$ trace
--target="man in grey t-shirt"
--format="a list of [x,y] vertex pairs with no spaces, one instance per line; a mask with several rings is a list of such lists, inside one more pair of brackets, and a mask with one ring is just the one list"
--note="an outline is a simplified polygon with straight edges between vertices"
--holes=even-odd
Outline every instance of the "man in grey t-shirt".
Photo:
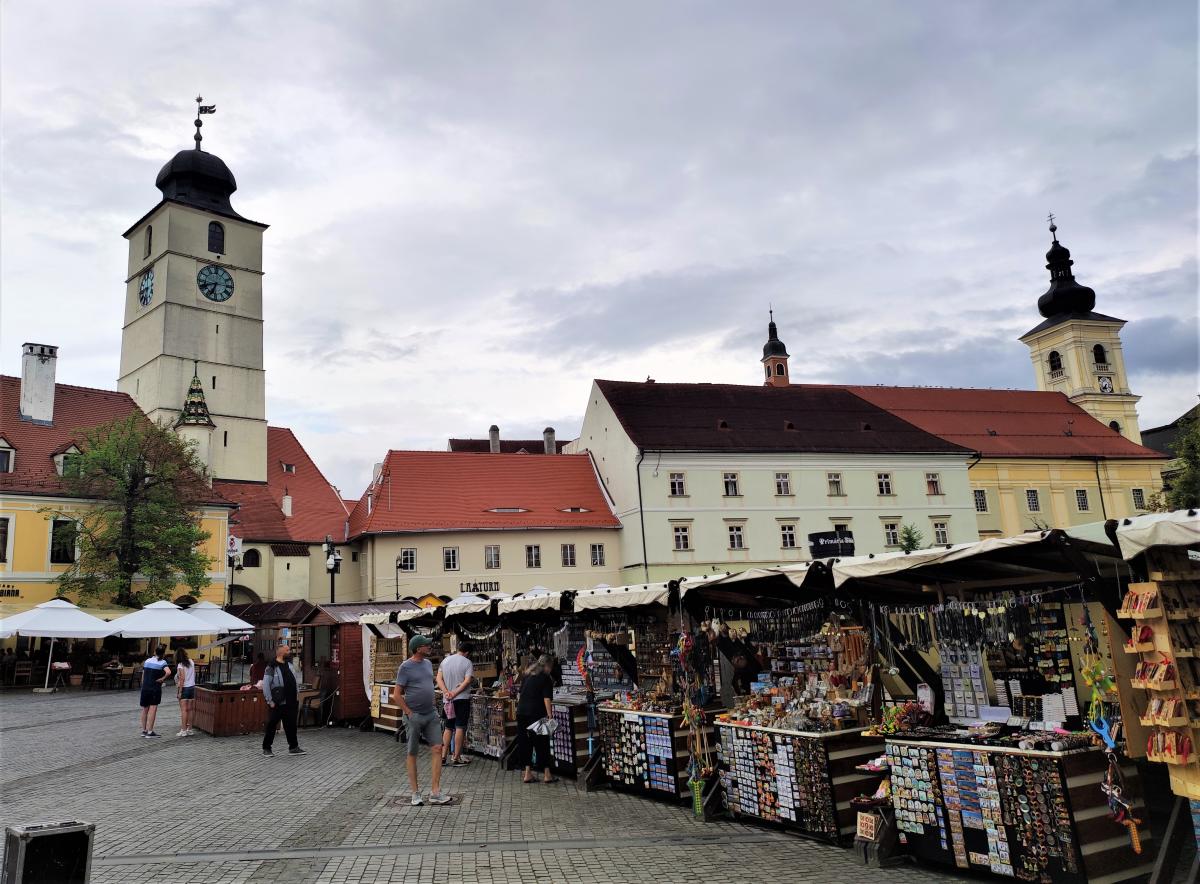
[[467,728],[470,720],[471,706],[471,683],[473,679],[473,665],[469,657],[467,644],[460,640],[455,653],[444,658],[438,667],[437,682],[445,700],[449,702],[446,710],[448,722],[446,744],[443,748],[443,759],[445,763],[452,731],[454,736],[452,765],[470,765],[470,758],[463,758]]
[[401,663],[397,671],[394,701],[402,708],[407,732],[407,771],[412,793],[411,804],[416,807],[423,804],[417,778],[417,759],[422,735],[431,748],[432,760],[431,789],[429,799],[431,804],[447,804],[452,800],[440,792],[442,726],[434,705],[434,676],[431,662],[427,659],[431,650],[431,639],[417,634],[409,643],[410,657]]

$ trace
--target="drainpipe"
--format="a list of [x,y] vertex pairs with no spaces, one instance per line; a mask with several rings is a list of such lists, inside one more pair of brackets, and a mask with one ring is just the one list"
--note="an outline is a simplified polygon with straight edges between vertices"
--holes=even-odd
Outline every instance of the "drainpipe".
[[1098,488],[1102,511],[1102,517],[1106,520],[1108,519],[1103,495],[1103,490],[1099,468],[1100,458],[1093,458]]
[[645,526],[640,468],[645,457],[645,450],[639,447],[639,454],[636,468],[638,495],[638,507],[641,532],[641,539],[643,554],[643,564],[645,583],[649,583],[648,561]]

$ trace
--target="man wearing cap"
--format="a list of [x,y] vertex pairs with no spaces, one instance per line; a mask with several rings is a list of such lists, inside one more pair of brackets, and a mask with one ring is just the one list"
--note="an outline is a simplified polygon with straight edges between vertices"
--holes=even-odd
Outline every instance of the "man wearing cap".
[[407,734],[407,770],[412,794],[411,806],[423,805],[417,777],[417,759],[423,736],[431,749],[432,765],[430,803],[436,805],[448,804],[452,799],[440,792],[442,728],[434,703],[434,674],[431,662],[427,659],[431,651],[431,639],[417,634],[409,643],[410,657],[401,663],[397,671],[393,700],[402,708]]

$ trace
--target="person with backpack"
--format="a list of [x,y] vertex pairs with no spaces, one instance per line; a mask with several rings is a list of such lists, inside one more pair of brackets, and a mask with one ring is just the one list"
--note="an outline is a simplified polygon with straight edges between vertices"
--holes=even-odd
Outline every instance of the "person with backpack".
[[290,664],[292,657],[289,647],[285,641],[276,650],[275,659],[266,666],[262,682],[262,690],[267,703],[268,714],[262,746],[263,756],[273,757],[272,745],[278,726],[282,723],[291,756],[305,754],[305,750],[299,747],[297,736],[298,702],[297,680]]

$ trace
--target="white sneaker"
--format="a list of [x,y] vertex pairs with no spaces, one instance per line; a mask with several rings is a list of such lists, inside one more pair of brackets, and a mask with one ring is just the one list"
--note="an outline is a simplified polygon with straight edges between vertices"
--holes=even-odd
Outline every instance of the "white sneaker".
[[188,733],[186,729],[182,729],[177,733],[177,737],[185,737],[189,734]]
[[190,727],[187,730],[187,736],[191,736],[194,735],[194,729]]
[[411,801],[410,802],[411,806],[422,806],[424,802],[423,801],[420,792],[414,792],[411,797]]
[[432,792],[429,797],[429,803],[432,805],[444,805],[452,802],[452,798],[449,796],[439,792]]

